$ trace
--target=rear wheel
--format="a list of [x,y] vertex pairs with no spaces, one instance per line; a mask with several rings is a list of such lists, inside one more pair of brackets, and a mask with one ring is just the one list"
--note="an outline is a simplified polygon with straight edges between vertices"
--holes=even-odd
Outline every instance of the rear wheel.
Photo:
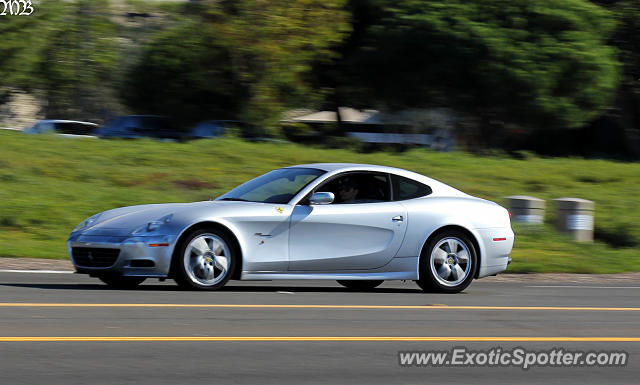
[[102,275],[98,277],[101,281],[113,288],[122,288],[124,289],[129,288],[133,288],[145,281],[146,277],[130,277],[124,276],[117,274],[112,274],[108,275]]
[[469,236],[460,230],[449,230],[436,235],[424,248],[420,260],[420,277],[417,283],[424,291],[433,291],[445,293],[457,293],[465,289],[471,283],[477,268],[477,257],[475,248]]
[[236,266],[236,251],[233,244],[226,234],[216,229],[206,228],[196,230],[186,236],[174,255],[172,271],[175,271],[174,278],[179,285],[186,288],[206,290],[216,290],[224,286],[232,276]]
[[384,282],[382,280],[338,280],[337,282],[343,286],[349,289],[354,290],[370,290],[375,288]]

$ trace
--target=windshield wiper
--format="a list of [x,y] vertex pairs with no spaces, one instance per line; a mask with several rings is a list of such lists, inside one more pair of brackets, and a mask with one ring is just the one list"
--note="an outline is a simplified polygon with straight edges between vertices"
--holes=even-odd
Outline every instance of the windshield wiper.
[[248,200],[240,198],[233,198],[230,197],[226,198],[218,199],[221,201],[243,201],[247,202]]

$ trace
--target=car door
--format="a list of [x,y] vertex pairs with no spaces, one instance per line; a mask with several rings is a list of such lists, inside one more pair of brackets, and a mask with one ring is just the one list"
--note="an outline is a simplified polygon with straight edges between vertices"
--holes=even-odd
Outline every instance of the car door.
[[[334,203],[323,205],[310,205],[304,201],[295,206],[291,218],[289,237],[289,271],[325,271],[374,269],[385,265],[393,258],[401,246],[406,228],[407,210],[399,203],[391,201],[390,181],[386,173],[350,173],[342,174],[320,185],[313,191],[320,192],[332,192],[335,196]],[[354,199],[342,193],[340,180],[353,179],[358,186],[358,197]]]
[[253,203],[237,206],[245,208],[237,210],[244,214],[233,216],[234,226],[244,237],[243,270],[254,272],[285,272],[288,265],[288,237],[290,216],[294,207],[284,204]]

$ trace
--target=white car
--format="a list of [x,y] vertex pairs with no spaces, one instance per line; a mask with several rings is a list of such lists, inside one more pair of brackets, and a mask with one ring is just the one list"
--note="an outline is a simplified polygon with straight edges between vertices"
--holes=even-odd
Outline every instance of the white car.
[[228,280],[329,279],[353,289],[372,289],[386,280],[415,280],[422,289],[454,293],[465,289],[473,279],[496,274],[507,269],[514,240],[509,211],[495,203],[468,195],[443,183],[416,173],[396,168],[371,165],[327,163],[292,166],[274,170],[247,182],[211,201],[133,206],[108,210],[88,218],[73,230],[68,240],[68,250],[77,272],[90,274],[114,286],[133,286],[150,277],[175,279],[180,285],[191,288],[215,290],[225,285]]
[[92,135],[97,126],[97,124],[89,122],[68,120],[39,120],[31,126],[24,129],[23,132],[29,134],[36,134],[55,133],[61,136],[70,137],[96,137]]

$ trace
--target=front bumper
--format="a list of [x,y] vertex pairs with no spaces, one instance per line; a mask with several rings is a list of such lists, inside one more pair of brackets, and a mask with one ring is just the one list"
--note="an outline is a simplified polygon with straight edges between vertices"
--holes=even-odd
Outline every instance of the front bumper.
[[[172,256],[177,236],[173,235],[131,236],[111,236],[72,234],[67,241],[68,253],[75,268],[78,273],[97,275],[108,273],[118,273],[124,276],[165,277],[169,274]],[[97,266],[105,263],[93,263],[91,254],[82,257],[74,258],[74,248],[81,248],[85,250],[93,250],[97,255],[102,249],[119,250],[112,264],[105,266]]]

